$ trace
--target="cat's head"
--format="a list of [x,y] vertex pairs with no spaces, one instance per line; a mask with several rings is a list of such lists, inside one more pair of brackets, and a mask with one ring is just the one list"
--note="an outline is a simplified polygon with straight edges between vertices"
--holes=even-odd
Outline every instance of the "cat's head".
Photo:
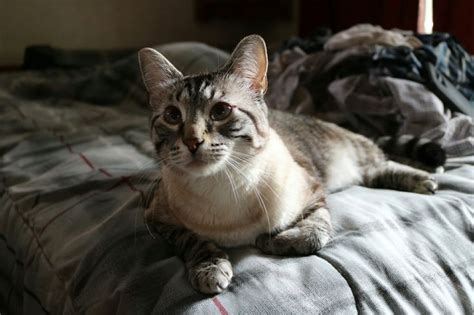
[[144,82],[149,95],[149,102],[152,110],[151,121],[151,137],[156,149],[159,161],[165,166],[196,176],[208,176],[227,169],[237,167],[257,154],[264,146],[268,137],[267,107],[264,101],[264,96],[267,86],[266,72],[268,63],[265,42],[260,36],[252,35],[243,39],[237,46],[225,66],[216,72],[190,76],[184,76],[161,54],[150,48],[144,48],[139,53],[139,60]]

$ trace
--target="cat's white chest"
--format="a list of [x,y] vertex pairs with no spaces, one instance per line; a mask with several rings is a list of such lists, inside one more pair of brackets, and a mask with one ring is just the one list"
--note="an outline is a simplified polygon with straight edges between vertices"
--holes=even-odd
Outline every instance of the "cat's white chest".
[[[255,239],[262,233],[268,233],[278,227],[284,227],[293,222],[305,206],[308,187],[306,181],[302,180],[298,173],[300,169],[290,174],[276,174],[273,182],[269,179],[253,187],[231,186],[227,183],[215,185],[207,191],[206,202],[195,208],[193,213],[188,212],[182,221],[187,227],[203,237],[210,239],[222,246],[229,246],[250,245],[255,243]],[[189,205],[183,204],[183,209],[190,209]]]
[[326,177],[325,186],[328,191],[335,191],[360,182],[362,179],[362,174],[360,168],[357,163],[355,151],[353,147],[341,144],[339,144],[332,148],[330,154],[331,158],[326,169]]

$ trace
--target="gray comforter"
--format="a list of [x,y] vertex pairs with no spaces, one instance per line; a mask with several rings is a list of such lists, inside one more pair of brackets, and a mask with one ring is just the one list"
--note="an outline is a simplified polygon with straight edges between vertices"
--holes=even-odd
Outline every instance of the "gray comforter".
[[316,314],[395,313],[472,314],[474,307],[474,157],[450,159],[447,173],[436,175],[441,189],[433,197],[411,193],[355,187],[330,195],[328,199],[334,222],[335,234],[331,243],[317,254],[306,257],[276,257],[263,255],[252,246],[230,250],[236,276],[228,291],[216,296],[205,296],[194,291],[188,282],[183,264],[170,247],[147,227],[143,219],[143,211],[159,173],[159,166],[155,165],[148,142],[146,113],[129,97],[111,108],[62,98],[49,98],[38,101],[21,99],[10,94],[12,83],[32,74],[14,73],[0,76],[0,314],[72,314],[76,313],[99,314],[175,314]]

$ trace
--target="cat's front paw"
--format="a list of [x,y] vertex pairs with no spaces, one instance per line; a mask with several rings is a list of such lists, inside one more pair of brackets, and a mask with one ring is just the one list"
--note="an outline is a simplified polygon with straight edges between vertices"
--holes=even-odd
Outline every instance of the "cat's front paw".
[[312,226],[306,226],[302,227],[296,227],[283,231],[276,235],[272,236],[268,234],[264,234],[259,236],[256,241],[256,245],[266,254],[284,255],[310,255],[315,253],[328,243],[330,236],[330,232],[323,229],[318,229]]
[[416,183],[413,191],[416,193],[423,194],[434,194],[438,187],[438,183],[434,177],[427,177],[429,178],[424,178],[420,180]]
[[226,289],[229,285],[233,276],[233,272],[231,263],[227,259],[221,258],[210,261],[204,261],[189,269],[189,276],[191,283],[194,288],[202,293],[209,294],[219,293]]

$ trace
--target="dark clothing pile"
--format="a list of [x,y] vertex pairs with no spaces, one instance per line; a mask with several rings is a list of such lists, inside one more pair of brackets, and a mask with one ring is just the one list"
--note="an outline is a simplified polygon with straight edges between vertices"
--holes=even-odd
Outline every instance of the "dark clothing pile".
[[388,135],[412,134],[429,139],[442,145],[450,156],[474,154],[474,127],[473,123],[474,103],[474,60],[450,34],[414,35],[399,31],[390,31],[370,25],[363,24],[331,36],[322,31],[312,47],[307,40],[299,40],[303,45],[298,47],[296,38],[288,42],[272,56],[269,71],[269,90],[266,97],[270,106],[283,110],[311,114],[336,123],[372,138]]

